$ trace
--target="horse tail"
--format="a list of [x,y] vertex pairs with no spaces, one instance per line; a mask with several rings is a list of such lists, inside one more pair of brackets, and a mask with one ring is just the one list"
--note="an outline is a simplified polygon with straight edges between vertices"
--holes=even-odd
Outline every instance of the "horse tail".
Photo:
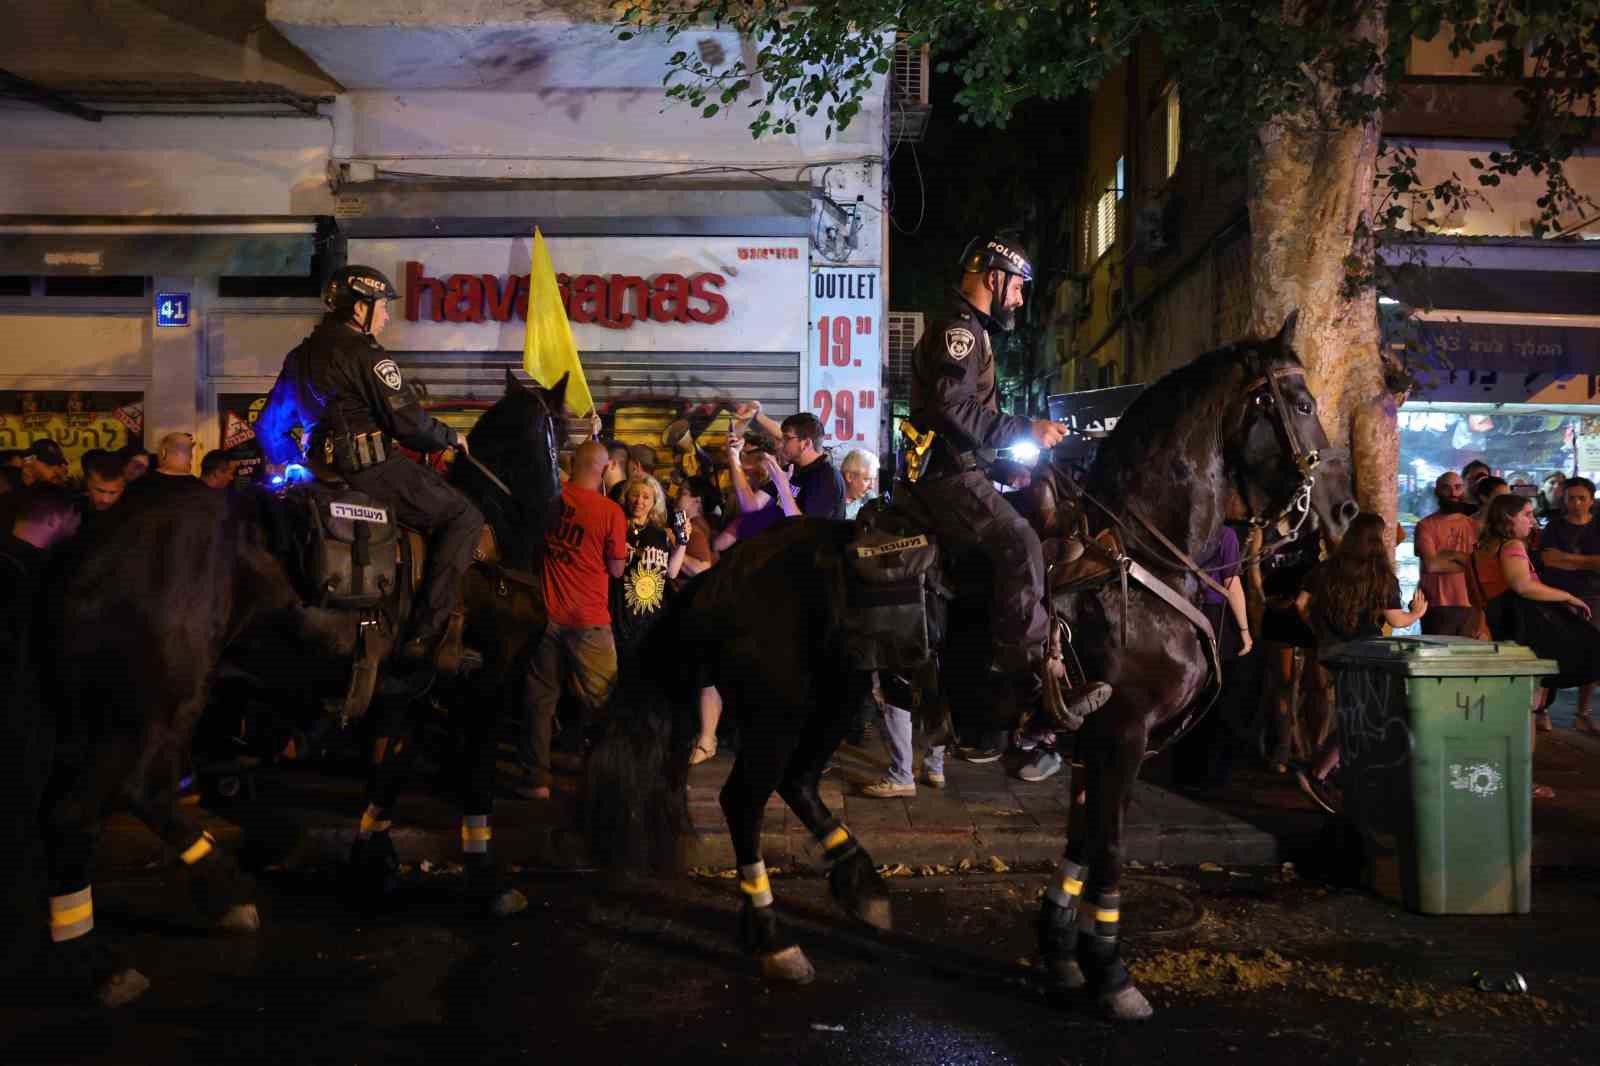
[[703,651],[683,637],[683,620],[699,582],[695,582],[665,607],[638,648],[630,653],[597,729],[598,737],[586,764],[581,801],[581,824],[591,858],[599,864],[671,869],[681,865],[680,842],[688,828],[687,783],[689,753],[699,731],[698,706]]

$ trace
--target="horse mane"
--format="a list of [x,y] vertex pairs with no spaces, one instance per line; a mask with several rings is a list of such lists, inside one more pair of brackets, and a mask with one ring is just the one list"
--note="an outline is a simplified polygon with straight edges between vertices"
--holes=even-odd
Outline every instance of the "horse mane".
[[1137,471],[1175,447],[1177,434],[1200,429],[1219,445],[1231,428],[1226,423],[1230,408],[1238,398],[1240,383],[1233,379],[1233,372],[1241,370],[1247,375],[1263,373],[1283,363],[1299,366],[1299,360],[1274,338],[1239,341],[1203,354],[1173,370],[1145,389],[1130,405],[1097,452],[1089,474],[1090,483],[1100,490],[1115,492],[1130,471]]

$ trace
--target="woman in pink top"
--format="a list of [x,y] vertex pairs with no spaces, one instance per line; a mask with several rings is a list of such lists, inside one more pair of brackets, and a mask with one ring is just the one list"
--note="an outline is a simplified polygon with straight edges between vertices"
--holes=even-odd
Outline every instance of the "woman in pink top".
[[[1579,597],[1541,582],[1524,545],[1535,524],[1533,500],[1516,494],[1495,497],[1487,510],[1484,531],[1471,564],[1482,591],[1487,621],[1496,640],[1516,640],[1532,648],[1540,657],[1557,661],[1558,674],[1546,678],[1534,698],[1535,714],[1547,704],[1549,695],[1558,689],[1584,685],[1600,678],[1600,632],[1585,624],[1591,609]],[[1534,797],[1549,798],[1555,793],[1545,785],[1534,785]]]

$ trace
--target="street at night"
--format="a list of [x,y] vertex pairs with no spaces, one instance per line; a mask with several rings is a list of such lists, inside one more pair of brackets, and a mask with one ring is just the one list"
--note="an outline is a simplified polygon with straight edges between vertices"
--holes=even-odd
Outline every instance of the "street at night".
[[0,1066],[766,1063],[932,1066],[1486,1066],[1600,1064],[1600,503],[1600,0],[1333,0],[1322,4],[1132,0],[470,0],[10,0],[0,72]]
[[[730,943],[738,904],[731,879],[613,880],[599,875],[526,870],[515,878],[532,903],[525,914],[497,923],[461,919],[459,873],[413,874],[414,899],[402,913],[369,921],[333,902],[334,874],[326,868],[263,877],[265,932],[258,940],[206,938],[176,925],[158,873],[121,870],[102,883],[108,925],[147,962],[153,988],[137,1010],[109,1015],[57,1007],[8,1007],[0,1021],[13,1035],[3,1057],[10,1064],[191,1063],[664,1062],[856,1063],[882,1057],[909,1064],[1072,1064],[1194,1062],[1492,1066],[1532,1057],[1543,1064],[1593,1062],[1597,881],[1590,872],[1550,871],[1538,876],[1536,913],[1526,918],[1423,918],[1357,893],[1328,889],[1273,867],[1205,871],[1186,867],[1138,870],[1126,884],[1128,959],[1160,1014],[1144,1027],[1118,1027],[1046,998],[1031,975],[1032,927],[1044,871],[893,878],[896,930],[883,938],[848,927],[817,877],[774,878],[780,906],[818,968],[816,983],[795,989],[762,982]],[[1474,971],[1497,979],[1520,971],[1530,984],[1524,996],[1474,988]]]

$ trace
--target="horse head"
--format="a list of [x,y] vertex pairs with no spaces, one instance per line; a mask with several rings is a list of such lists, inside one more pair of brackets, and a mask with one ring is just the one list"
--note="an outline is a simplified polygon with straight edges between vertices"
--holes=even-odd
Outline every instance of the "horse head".
[[525,386],[507,369],[505,393],[478,421],[467,437],[472,456],[493,470],[511,491],[513,502],[530,528],[540,528],[553,514],[561,489],[558,454],[563,418],[566,374],[551,388]]
[[1292,348],[1298,313],[1291,313],[1276,337],[1240,345],[1245,381],[1236,418],[1224,418],[1224,454],[1228,476],[1252,514],[1270,522],[1282,516],[1292,522],[1309,511],[1314,514],[1326,534],[1336,543],[1360,509],[1351,494],[1347,451],[1332,449],[1318,415],[1317,400],[1308,387],[1304,367]]

